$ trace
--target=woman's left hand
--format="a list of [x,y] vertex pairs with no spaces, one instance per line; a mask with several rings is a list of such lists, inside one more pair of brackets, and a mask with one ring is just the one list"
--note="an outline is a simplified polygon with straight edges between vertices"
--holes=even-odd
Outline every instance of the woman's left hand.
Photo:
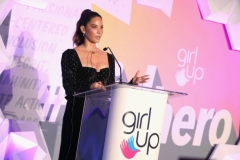
[[147,80],[150,78],[148,76],[150,75],[139,76],[140,72],[140,70],[138,70],[134,77],[133,76],[132,83],[135,85],[137,85],[147,82]]

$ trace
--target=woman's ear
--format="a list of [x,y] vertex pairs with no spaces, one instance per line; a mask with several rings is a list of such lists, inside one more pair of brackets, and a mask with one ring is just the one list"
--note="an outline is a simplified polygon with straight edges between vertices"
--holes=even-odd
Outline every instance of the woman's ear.
[[82,26],[80,26],[80,29],[83,34],[85,34],[85,28],[82,24]]

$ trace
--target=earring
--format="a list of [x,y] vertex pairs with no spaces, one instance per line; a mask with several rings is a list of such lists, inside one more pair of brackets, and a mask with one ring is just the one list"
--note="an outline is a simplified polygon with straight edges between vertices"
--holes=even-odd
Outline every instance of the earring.
[[86,34],[83,34],[83,38],[85,35]]

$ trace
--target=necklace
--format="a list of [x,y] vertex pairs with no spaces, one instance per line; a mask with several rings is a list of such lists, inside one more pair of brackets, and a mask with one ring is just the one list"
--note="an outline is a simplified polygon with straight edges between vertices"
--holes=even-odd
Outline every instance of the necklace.
[[89,52],[93,54],[95,54],[95,51],[93,50],[96,50],[96,47],[93,49],[86,48],[84,44],[83,43],[83,47]]

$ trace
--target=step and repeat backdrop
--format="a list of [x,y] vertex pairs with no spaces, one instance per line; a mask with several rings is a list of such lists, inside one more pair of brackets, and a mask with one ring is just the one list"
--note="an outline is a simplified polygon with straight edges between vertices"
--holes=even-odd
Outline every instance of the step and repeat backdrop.
[[[61,68],[60,63],[62,52],[69,48],[74,48],[72,38],[76,24],[83,10],[88,8],[97,12],[103,17],[104,33],[98,48],[110,47],[123,68],[123,80],[128,82],[139,69],[142,75],[149,74],[150,80],[142,86],[154,88],[161,88],[188,93],[189,96],[169,99],[166,111],[163,132],[160,137],[161,145],[158,160],[240,159],[239,133],[240,119],[240,71],[240,0],[68,0],[38,0],[34,1],[26,0],[0,0],[0,32],[1,36],[0,43],[0,159],[42,159],[46,160],[57,159],[60,145],[62,118],[66,103],[64,90],[62,86]],[[121,73],[116,65],[116,80]]]

